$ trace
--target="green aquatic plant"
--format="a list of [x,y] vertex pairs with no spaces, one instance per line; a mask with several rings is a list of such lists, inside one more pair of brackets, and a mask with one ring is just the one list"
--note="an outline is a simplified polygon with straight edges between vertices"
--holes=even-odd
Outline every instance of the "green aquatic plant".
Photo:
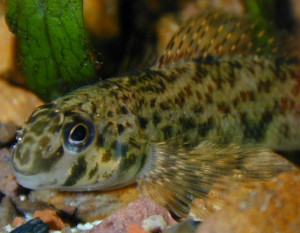
[[83,5],[82,0],[7,0],[7,21],[11,29],[17,36],[20,46],[22,66],[30,89],[46,101],[51,100],[60,96],[71,90],[88,83],[96,76],[96,72],[94,68],[87,49],[87,39],[84,28],[83,17]]

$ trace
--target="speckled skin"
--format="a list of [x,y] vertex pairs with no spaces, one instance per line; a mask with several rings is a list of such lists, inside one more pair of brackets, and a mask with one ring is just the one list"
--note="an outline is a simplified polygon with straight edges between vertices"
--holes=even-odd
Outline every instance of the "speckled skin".
[[[91,189],[106,177],[110,177],[118,169],[118,177],[126,177],[129,182],[133,182],[147,156],[149,142],[154,141],[163,141],[178,136],[178,143],[185,142],[196,144],[202,139],[212,136],[225,136],[235,143],[258,143],[272,149],[299,149],[300,134],[299,105],[300,101],[299,88],[299,80],[295,74],[297,70],[295,61],[291,60],[261,59],[254,57],[246,57],[242,59],[233,60],[207,59],[190,61],[177,66],[146,70],[100,82],[98,84],[85,87],[40,108],[34,112],[25,125],[20,135],[20,140],[16,147],[13,160],[15,172],[25,175],[33,175],[41,173],[53,173],[52,168],[57,165],[69,150],[64,146],[62,130],[67,122],[76,120],[76,115],[81,115],[91,121],[95,128],[95,135],[91,144],[81,152],[75,152],[77,156],[69,155],[73,158],[78,157],[64,168],[74,177],[71,183],[68,175],[65,180],[59,182],[59,188],[79,186],[75,189],[85,189],[85,181],[89,183]],[[99,173],[96,169],[103,167],[106,163],[110,163],[110,173],[104,169]],[[46,187],[49,183],[39,184]],[[113,163],[120,164],[118,168]]]
[[[225,137],[227,142],[238,144],[257,144],[272,149],[296,150],[300,148],[300,84],[297,60],[273,55],[251,55],[249,51],[245,54],[235,53],[231,56],[222,56],[215,51],[221,51],[217,49],[208,56],[200,53],[199,58],[194,58],[195,54],[182,60],[170,59],[177,62],[164,62],[165,58],[161,59],[158,67],[140,71],[109,79],[90,86],[83,87],[36,110],[27,121],[20,133],[13,157],[13,165],[17,179],[24,186],[30,188],[53,188],[67,190],[81,190],[110,189],[124,186],[135,181],[149,157],[149,143],[176,139],[177,144],[197,145],[205,138]],[[70,134],[79,124],[83,125],[87,133],[82,146],[70,145]],[[228,45],[232,50],[232,45],[225,42],[221,47]],[[239,32],[242,36],[247,28]]]

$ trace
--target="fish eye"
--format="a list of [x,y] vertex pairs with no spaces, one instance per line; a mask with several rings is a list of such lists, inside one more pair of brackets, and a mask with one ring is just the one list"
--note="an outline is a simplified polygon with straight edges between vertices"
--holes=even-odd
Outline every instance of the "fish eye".
[[90,145],[94,138],[94,128],[92,123],[87,119],[78,119],[78,118],[71,122],[67,123],[64,127],[63,132],[63,140],[66,147],[71,150],[77,152],[81,151],[86,148]]
[[89,130],[87,126],[88,125],[82,124],[84,123],[80,123],[76,125],[71,129],[69,136],[69,137],[68,141],[75,145],[76,144],[81,144],[85,143],[88,138]]

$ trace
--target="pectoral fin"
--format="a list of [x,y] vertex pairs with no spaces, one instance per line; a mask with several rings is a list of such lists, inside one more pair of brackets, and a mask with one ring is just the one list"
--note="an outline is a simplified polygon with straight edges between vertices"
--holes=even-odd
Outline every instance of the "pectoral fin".
[[[191,203],[195,198],[200,198],[205,201],[213,185],[214,185],[214,190],[219,196],[218,201],[214,202],[215,209],[221,208],[223,202],[222,197],[226,198],[226,193],[249,184],[249,181],[255,181],[259,182],[267,180],[282,172],[295,170],[294,165],[272,151],[262,148],[250,146],[240,146],[233,144],[219,144],[212,140],[206,140],[194,148],[186,145],[181,146],[166,142],[154,143],[151,146],[149,158],[138,180],[139,187],[144,195],[148,195],[161,204],[169,208],[173,213],[179,217],[187,216],[189,212]],[[203,216],[208,215],[208,210],[203,209]]]

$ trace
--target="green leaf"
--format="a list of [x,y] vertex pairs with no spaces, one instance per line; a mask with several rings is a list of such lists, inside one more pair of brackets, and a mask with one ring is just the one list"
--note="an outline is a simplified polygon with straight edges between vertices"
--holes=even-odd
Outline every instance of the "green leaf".
[[54,99],[84,84],[89,83],[92,78],[95,78],[96,74],[95,70],[89,56],[86,43],[87,41],[84,29],[83,18],[83,6],[82,0],[7,0],[7,20],[13,32],[17,35],[20,45],[22,62],[22,66],[28,82],[29,88],[36,93],[42,98],[47,101]]
[[[276,27],[275,23],[276,19],[276,9],[275,0],[243,0],[244,4],[247,10],[250,21],[253,25],[252,30],[253,38],[255,38],[253,41],[254,47],[261,49],[261,53],[270,54],[274,54],[277,50],[276,54],[284,55],[288,54],[291,50],[292,46],[287,45],[286,41],[291,41],[290,35],[285,31],[279,31]],[[270,41],[274,41],[271,44]]]
[[250,16],[250,17],[262,20],[266,22],[274,22],[276,15],[275,5],[275,1],[273,0],[244,0],[244,3]]

